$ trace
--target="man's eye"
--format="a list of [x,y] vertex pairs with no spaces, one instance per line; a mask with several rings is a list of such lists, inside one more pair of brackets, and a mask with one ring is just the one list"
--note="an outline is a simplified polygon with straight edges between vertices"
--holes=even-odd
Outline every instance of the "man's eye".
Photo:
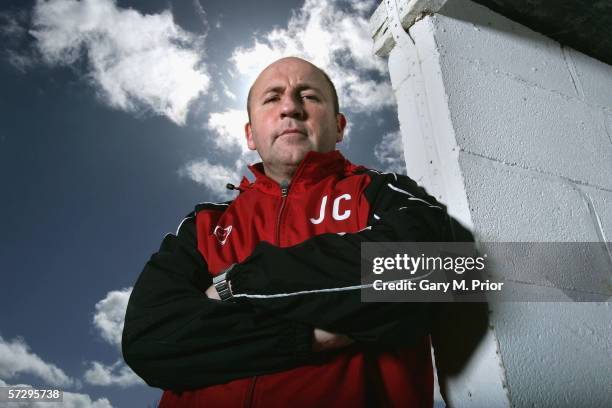
[[305,94],[301,95],[302,98],[312,100],[318,100],[318,97],[316,95],[308,94]]
[[278,96],[272,96],[270,97],[269,97],[265,99],[264,100],[264,104],[266,103],[275,101],[279,99]]

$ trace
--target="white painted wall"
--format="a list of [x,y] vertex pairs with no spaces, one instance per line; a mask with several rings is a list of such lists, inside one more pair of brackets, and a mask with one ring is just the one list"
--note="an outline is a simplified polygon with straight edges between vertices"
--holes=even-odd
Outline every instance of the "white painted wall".
[[[390,49],[389,68],[397,102],[408,173],[449,206],[450,213],[473,229],[480,241],[612,241],[612,67],[573,50],[468,0],[449,0],[445,3],[437,1],[435,12],[411,24],[408,36],[376,40]],[[608,406],[612,400],[612,303],[506,303],[491,309],[490,329],[464,372],[450,381],[446,398],[451,406],[524,406],[585,407]],[[404,6],[401,14],[414,3],[423,7],[424,1],[397,1]],[[386,18],[391,35],[395,15]]]

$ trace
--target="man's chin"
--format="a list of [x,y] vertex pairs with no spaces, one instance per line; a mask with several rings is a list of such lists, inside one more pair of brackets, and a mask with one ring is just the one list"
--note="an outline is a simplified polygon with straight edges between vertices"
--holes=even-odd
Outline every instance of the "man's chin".
[[306,156],[308,152],[312,150],[311,148],[305,146],[296,147],[290,151],[285,151],[281,156],[281,162],[289,166],[298,166]]

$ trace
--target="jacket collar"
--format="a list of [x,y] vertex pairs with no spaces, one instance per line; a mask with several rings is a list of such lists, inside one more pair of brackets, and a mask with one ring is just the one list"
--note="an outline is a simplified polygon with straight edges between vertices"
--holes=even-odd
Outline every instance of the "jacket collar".
[[[337,149],[328,153],[308,152],[300,164],[290,183],[290,190],[295,193],[305,191],[314,184],[331,175],[336,175],[340,176],[356,167],[349,162]],[[255,177],[255,182],[251,183],[244,177],[241,183],[241,189],[248,189],[253,187],[270,194],[280,195],[280,187],[278,183],[265,175],[262,161],[248,167]]]

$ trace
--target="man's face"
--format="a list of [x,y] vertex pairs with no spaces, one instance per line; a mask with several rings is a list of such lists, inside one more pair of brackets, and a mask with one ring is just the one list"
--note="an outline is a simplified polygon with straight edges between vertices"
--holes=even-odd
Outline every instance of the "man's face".
[[342,140],[346,120],[342,114],[335,114],[332,91],[323,74],[315,67],[305,61],[295,58],[285,58],[274,63],[265,69],[256,80],[251,91],[250,110],[250,121],[245,128],[248,147],[252,150],[257,150],[267,170],[284,166],[298,166],[308,151],[327,152],[335,150],[335,144]]

